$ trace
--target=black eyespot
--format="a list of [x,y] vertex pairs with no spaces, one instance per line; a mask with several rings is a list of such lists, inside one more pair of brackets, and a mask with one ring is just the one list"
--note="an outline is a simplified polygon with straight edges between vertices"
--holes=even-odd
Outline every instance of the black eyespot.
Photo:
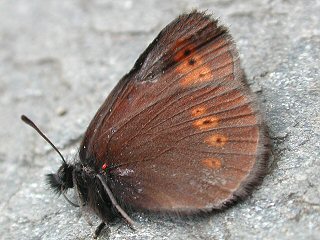
[[194,65],[196,62],[196,60],[192,58],[192,59],[189,60],[189,65]]
[[190,49],[186,49],[184,52],[184,56],[187,56],[191,54],[191,50]]
[[208,124],[212,123],[212,121],[208,119],[206,120],[205,121],[204,119],[203,124]]

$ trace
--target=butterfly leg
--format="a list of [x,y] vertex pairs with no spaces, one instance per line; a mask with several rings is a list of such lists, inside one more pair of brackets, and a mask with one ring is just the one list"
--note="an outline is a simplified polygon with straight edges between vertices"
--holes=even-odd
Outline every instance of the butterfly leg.
[[94,239],[96,239],[100,234],[102,230],[106,225],[106,223],[105,222],[101,222],[97,227],[94,233]]
[[134,222],[120,206],[117,202],[108,186],[107,186],[106,182],[101,175],[98,174],[96,175],[101,182],[105,190],[111,201],[113,205],[127,222],[128,222],[130,226],[134,231]]

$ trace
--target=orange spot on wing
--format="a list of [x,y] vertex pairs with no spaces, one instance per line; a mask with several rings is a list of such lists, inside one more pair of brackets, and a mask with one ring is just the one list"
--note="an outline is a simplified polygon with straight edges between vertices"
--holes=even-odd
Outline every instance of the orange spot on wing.
[[186,75],[181,78],[180,82],[183,86],[187,86],[189,85],[203,83],[201,82],[206,82],[212,80],[212,74],[211,69],[210,67],[206,65],[202,65],[203,63],[203,57],[198,54],[194,54],[195,46],[196,45],[190,44],[189,45],[180,50],[175,56],[174,59],[177,63],[178,64],[175,70],[177,72],[181,74],[185,74]]
[[205,53],[209,51],[208,49],[203,50],[198,46],[188,40],[178,40],[175,44],[173,48],[174,53],[173,58],[174,62],[177,64],[175,71],[179,74],[183,74],[180,79],[180,83],[182,87],[188,87],[196,85],[201,84],[223,78],[232,74],[233,73],[234,61],[233,56],[228,50],[229,43],[225,38],[221,38],[216,40],[210,45],[210,53],[213,53],[209,56]]
[[206,108],[204,107],[198,107],[193,109],[192,108],[191,114],[192,116],[197,117],[202,115],[206,112]]
[[183,87],[186,87],[216,80],[217,79],[221,79],[233,73],[234,69],[233,68],[233,59],[231,53],[225,53],[215,59],[215,61],[211,61],[210,63],[204,64],[204,58],[200,55],[195,55],[194,57],[184,60],[184,63],[177,67],[177,72],[186,74],[181,78],[180,83]]
[[221,160],[216,158],[207,158],[209,159],[205,159],[201,161],[202,165],[208,168],[218,170],[216,169],[220,169],[222,165]]
[[205,139],[205,143],[206,143],[213,146],[221,147],[225,145],[228,141],[228,138],[225,136],[221,134],[217,134],[213,135]]
[[180,73],[187,73],[191,71],[198,66],[202,64],[203,61],[201,57],[197,55],[192,55],[192,56],[182,60],[181,59],[181,63],[177,66],[176,71],[178,71]]
[[[187,57],[191,55],[193,53],[196,46],[193,44],[186,44],[186,41],[178,41],[175,46],[174,48],[176,49],[181,48],[174,56],[174,61],[177,62],[181,61],[182,59]],[[187,46],[182,46],[185,45]]]
[[213,76],[212,75],[211,69],[207,66],[206,67],[205,65],[191,71],[190,70],[193,68],[188,67],[189,69],[190,72],[185,75],[181,80],[180,82],[182,86],[186,87],[192,85],[198,84],[206,82],[211,81]]
[[197,120],[193,122],[193,124],[194,126],[199,128],[200,130],[205,129],[211,128],[217,126],[219,121],[219,119],[218,118],[213,116],[208,116],[210,117],[205,117]]

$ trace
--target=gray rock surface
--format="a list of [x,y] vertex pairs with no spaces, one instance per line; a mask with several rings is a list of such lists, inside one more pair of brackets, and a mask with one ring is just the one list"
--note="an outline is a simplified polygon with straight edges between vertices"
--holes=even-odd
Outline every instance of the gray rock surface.
[[[246,72],[251,86],[259,95],[274,146],[268,173],[262,185],[245,201],[223,212],[193,219],[177,219],[136,213],[132,216],[142,227],[134,233],[121,221],[111,226],[111,239],[319,239],[320,233],[320,78],[319,73],[320,59],[320,1],[266,0],[257,1],[251,0],[232,1],[228,0],[179,1],[160,0],[156,1],[142,0],[107,1],[97,0],[90,1],[18,0],[2,0],[0,4],[0,111],[0,138],[0,239],[89,239],[98,222],[96,218],[89,216],[94,226],[89,225],[84,215],[80,215],[78,210],[67,204],[63,198],[56,198],[44,183],[44,174],[56,171],[60,163],[58,156],[36,133],[22,123],[19,118],[22,113],[29,115],[62,151],[71,160],[76,152],[82,135],[93,115],[121,76],[129,71],[137,57],[162,28],[180,13],[194,8],[207,9],[229,27],[241,53],[242,65]],[[100,239],[108,238],[105,230]]]

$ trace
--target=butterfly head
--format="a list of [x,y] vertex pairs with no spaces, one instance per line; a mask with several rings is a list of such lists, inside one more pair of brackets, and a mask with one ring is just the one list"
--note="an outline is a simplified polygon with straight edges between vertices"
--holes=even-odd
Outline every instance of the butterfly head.
[[52,189],[53,189],[55,193],[60,194],[70,188],[73,188],[73,169],[74,169],[73,165],[63,162],[61,166],[55,174],[47,174],[47,182]]

